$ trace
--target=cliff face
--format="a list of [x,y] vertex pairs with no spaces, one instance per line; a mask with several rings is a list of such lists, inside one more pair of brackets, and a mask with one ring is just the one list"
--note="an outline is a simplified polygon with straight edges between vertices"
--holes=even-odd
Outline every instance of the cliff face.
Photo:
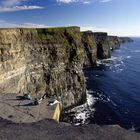
[[107,33],[100,33],[98,32],[94,33],[90,31],[80,33],[80,27],[68,27],[66,28],[59,28],[37,29],[0,29],[0,93],[15,93],[19,95],[26,94],[30,94],[33,98],[37,97],[37,98],[41,97],[45,94],[51,97],[53,97],[61,101],[63,108],[69,107],[84,103],[86,100],[86,91],[85,80],[83,72],[83,66],[92,66],[96,65],[96,59],[105,59],[110,57],[110,48],[114,49],[119,47],[120,44],[118,38],[113,36],[107,36]]
[[85,59],[84,58],[85,62],[84,60],[84,66],[94,66],[96,65],[97,55],[97,51],[96,40],[95,40],[93,32],[89,31],[85,32],[83,32],[81,33],[82,37],[82,42],[84,49],[83,47],[84,51]]
[[116,36],[108,36],[109,45],[111,50],[118,49],[120,48],[120,42],[118,37]]
[[45,94],[49,96],[53,96],[61,101],[64,108],[85,102],[86,97],[84,76],[82,71],[84,60],[84,52],[83,47],[81,43],[81,35],[79,27],[72,27],[70,28],[38,29],[0,29],[0,93],[11,93],[22,94],[26,93],[31,95],[33,97],[40,97]]
[[99,59],[103,59],[110,58],[111,57],[111,53],[108,39],[107,33],[99,32],[95,32],[94,35],[96,41],[97,49],[97,58]]

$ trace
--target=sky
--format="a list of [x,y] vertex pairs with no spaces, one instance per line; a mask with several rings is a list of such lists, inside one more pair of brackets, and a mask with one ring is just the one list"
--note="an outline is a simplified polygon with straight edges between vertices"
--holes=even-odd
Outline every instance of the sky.
[[107,32],[111,35],[126,36],[140,36],[140,0],[0,0],[0,28],[9,28],[24,27],[43,28],[59,26],[80,26],[82,31],[88,30],[97,31]]

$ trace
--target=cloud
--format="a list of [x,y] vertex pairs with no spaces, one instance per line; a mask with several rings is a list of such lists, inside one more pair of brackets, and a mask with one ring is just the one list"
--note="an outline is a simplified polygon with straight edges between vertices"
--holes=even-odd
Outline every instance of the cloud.
[[92,2],[88,1],[83,1],[83,4],[90,4]]
[[18,24],[19,23],[11,23],[13,22],[10,23],[4,20],[0,20],[0,28],[46,28],[51,27],[45,24],[31,23],[30,22]]
[[22,4],[26,2],[30,0],[2,0],[0,3],[1,7],[0,5],[0,12],[10,12],[19,11],[28,10],[43,9],[43,7],[35,5],[24,5]]
[[76,3],[89,4],[93,2],[105,3],[113,1],[111,0],[56,0],[57,3],[62,4],[60,3],[67,4]]
[[35,6],[31,6],[23,5],[24,6],[20,6],[8,7],[3,7],[1,8],[0,6],[0,12],[12,12],[17,11],[30,10],[39,9],[43,9],[43,7],[37,6],[33,5]]
[[79,26],[81,27],[81,31],[88,31],[89,30],[95,32],[109,32],[110,30],[106,28],[102,28],[91,26]]
[[61,3],[68,4],[72,3],[76,3],[89,4],[91,3],[91,0],[56,0],[58,4],[59,3],[60,4]]
[[77,2],[80,0],[57,0],[58,3],[65,3],[65,4]]
[[67,3],[65,4],[75,2],[75,0],[57,0],[58,3]]
[[21,26],[28,28],[47,28],[50,27],[44,24],[42,24],[30,23],[25,23],[22,25]]
[[111,2],[113,0],[102,0],[99,2],[104,3]]

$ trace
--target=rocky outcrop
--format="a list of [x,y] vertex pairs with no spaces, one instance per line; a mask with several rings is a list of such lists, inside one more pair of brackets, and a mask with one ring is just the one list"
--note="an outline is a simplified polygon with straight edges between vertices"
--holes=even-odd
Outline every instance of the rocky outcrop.
[[118,49],[120,48],[120,42],[118,37],[116,36],[108,36],[109,45],[111,50]]
[[83,47],[81,41],[81,35],[79,27],[72,27],[68,28],[61,28],[39,29],[0,29],[0,89],[0,93],[6,93],[25,94],[25,93],[29,94],[33,97],[40,97],[46,94],[49,96],[56,98],[61,101],[63,108],[74,106],[78,104],[84,103],[86,99],[85,85],[85,81],[82,69],[84,61],[84,52]]
[[96,40],[95,40],[93,32],[89,31],[85,31],[87,32],[83,32],[81,33],[82,37],[82,42],[84,49],[85,60],[84,58],[85,62],[84,60],[84,66],[87,66],[85,67],[90,66],[95,66],[96,64],[97,57],[97,53]]
[[107,33],[99,32],[94,32],[94,36],[96,41],[97,49],[97,58],[99,59],[103,59],[110,58],[111,57],[111,53],[108,39]]
[[111,50],[118,49],[120,48],[121,43],[125,43],[132,42],[134,41],[130,38],[128,37],[122,37],[112,36],[108,36],[108,34],[103,32],[94,32],[94,39],[95,37],[97,52],[96,50],[97,54],[96,56],[98,60],[99,59],[106,59],[111,57]]
[[120,44],[121,43],[126,43],[133,42],[133,39],[129,37],[119,37]]
[[109,126],[99,126],[95,124],[91,124],[82,126],[71,126],[70,124],[62,123],[56,123],[55,121],[49,120],[44,120],[34,123],[25,124],[23,123],[19,124],[13,123],[9,121],[4,120],[0,118],[0,139],[3,140],[12,140],[10,139],[19,140],[28,140],[26,139],[33,140],[58,140],[139,140],[140,138],[140,134],[135,132],[129,131],[131,130],[126,130],[122,128],[117,125]]

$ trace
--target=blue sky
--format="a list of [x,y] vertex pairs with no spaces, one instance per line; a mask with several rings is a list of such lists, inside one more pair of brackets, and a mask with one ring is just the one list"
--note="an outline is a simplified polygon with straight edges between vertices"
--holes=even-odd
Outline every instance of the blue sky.
[[7,27],[38,27],[43,28],[41,27],[64,26],[71,26],[75,25],[81,27],[81,30],[85,30],[102,31],[107,32],[112,35],[129,36],[140,36],[140,17],[139,19],[140,11],[140,0],[0,0],[0,28]]

